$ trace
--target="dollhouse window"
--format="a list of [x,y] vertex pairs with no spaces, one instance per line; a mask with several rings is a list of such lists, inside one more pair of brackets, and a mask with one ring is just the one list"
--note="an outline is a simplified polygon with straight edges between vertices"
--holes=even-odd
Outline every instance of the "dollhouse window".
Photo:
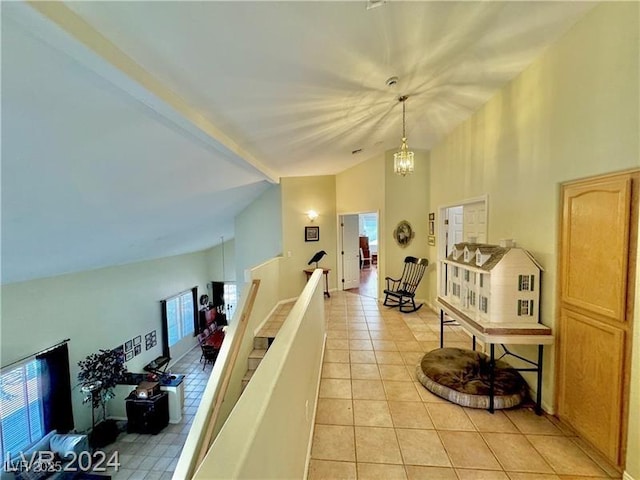
[[470,291],[469,294],[469,303],[471,306],[475,306],[476,304],[476,292],[472,291]]
[[464,261],[467,262],[469,261],[469,252],[467,249],[464,253]]
[[533,291],[534,289],[534,275],[519,275],[519,288],[518,286],[519,291]]
[[482,274],[479,274],[479,284],[481,288],[485,285],[483,285],[484,281],[484,274],[480,273]]
[[464,273],[464,277],[465,281],[467,281],[468,282],[470,278],[470,272],[467,270],[465,270]]
[[456,276],[456,279],[459,275],[459,268],[456,266],[454,266],[453,269],[453,274],[455,278]]
[[457,297],[460,297],[460,285],[459,285],[455,283],[453,285],[453,295]]
[[518,316],[532,316],[533,314],[533,300],[519,300],[518,303]]
[[489,312],[488,311],[488,301],[487,297],[481,296],[480,297],[480,310],[485,313]]

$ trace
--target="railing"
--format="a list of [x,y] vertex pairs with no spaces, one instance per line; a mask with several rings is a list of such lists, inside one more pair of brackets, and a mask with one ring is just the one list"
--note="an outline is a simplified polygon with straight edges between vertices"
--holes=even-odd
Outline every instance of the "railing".
[[[245,390],[235,405],[193,477],[198,480],[241,478],[305,478],[311,444],[313,423],[319,385],[325,334],[324,309],[324,298],[322,284],[322,270],[316,270],[305,287]],[[177,469],[174,478],[193,478],[184,476],[184,472]]]
[[[201,401],[201,408],[198,409],[172,478],[182,480],[192,478],[193,473],[202,461],[216,434],[216,425],[223,423],[224,419],[221,415],[231,381],[232,375],[236,368],[236,363],[260,285],[260,279],[254,279],[249,285],[247,294],[243,296],[241,303],[241,314],[238,322],[232,322],[225,337],[231,341],[224,341]],[[209,408],[202,408],[205,404]]]

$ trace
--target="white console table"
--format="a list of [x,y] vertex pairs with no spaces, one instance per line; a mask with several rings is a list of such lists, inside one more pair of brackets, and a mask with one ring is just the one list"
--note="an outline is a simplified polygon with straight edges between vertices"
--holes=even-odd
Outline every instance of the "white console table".
[[176,424],[182,420],[182,414],[184,403],[184,381],[185,375],[179,374],[181,375],[172,375],[173,379],[165,384],[161,383],[160,390],[168,392],[169,418],[169,423]]
[[[551,328],[541,324],[503,323],[481,323],[473,319],[441,297],[438,297],[437,301],[440,307],[440,347],[444,348],[444,327],[448,324],[458,324],[473,336],[473,347],[475,351],[477,338],[490,348],[490,379],[489,412],[494,413],[494,389],[495,345],[500,344],[505,352],[498,359],[510,355],[532,366],[531,368],[513,368],[518,371],[529,371],[537,373],[536,413],[541,414],[543,351],[543,347],[554,342]],[[519,345],[538,345],[538,356],[537,363],[510,352],[504,344]],[[450,318],[445,318],[445,312]]]

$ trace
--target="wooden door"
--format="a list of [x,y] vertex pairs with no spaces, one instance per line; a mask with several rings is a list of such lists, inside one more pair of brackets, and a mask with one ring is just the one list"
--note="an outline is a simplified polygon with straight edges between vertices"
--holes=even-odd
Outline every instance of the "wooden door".
[[486,243],[487,239],[486,205],[485,201],[484,201],[463,205],[463,233],[464,241],[472,241],[472,239],[479,243]]
[[359,219],[357,214],[355,215],[344,215],[341,220],[342,240],[343,283],[343,290],[355,288],[358,288],[360,284],[360,267],[359,244]]
[[626,440],[627,406],[630,369],[631,335],[635,282],[635,258],[637,246],[638,172],[605,176],[566,184],[562,188],[562,219],[560,253],[559,320],[557,355],[558,366],[557,385],[558,416],[617,466],[623,466]]

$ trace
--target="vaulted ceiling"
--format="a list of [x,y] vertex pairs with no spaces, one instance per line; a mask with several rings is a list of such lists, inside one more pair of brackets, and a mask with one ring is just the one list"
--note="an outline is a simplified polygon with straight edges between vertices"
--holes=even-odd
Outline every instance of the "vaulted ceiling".
[[[6,283],[196,251],[233,236],[233,218],[281,176],[334,174],[399,145],[402,121],[398,96],[407,94],[407,135],[410,148],[428,150],[526,67],[594,5],[586,2],[390,2],[369,10],[365,1],[333,2],[264,2],[2,2],[2,283]],[[399,77],[395,86],[385,85],[391,76]]]

